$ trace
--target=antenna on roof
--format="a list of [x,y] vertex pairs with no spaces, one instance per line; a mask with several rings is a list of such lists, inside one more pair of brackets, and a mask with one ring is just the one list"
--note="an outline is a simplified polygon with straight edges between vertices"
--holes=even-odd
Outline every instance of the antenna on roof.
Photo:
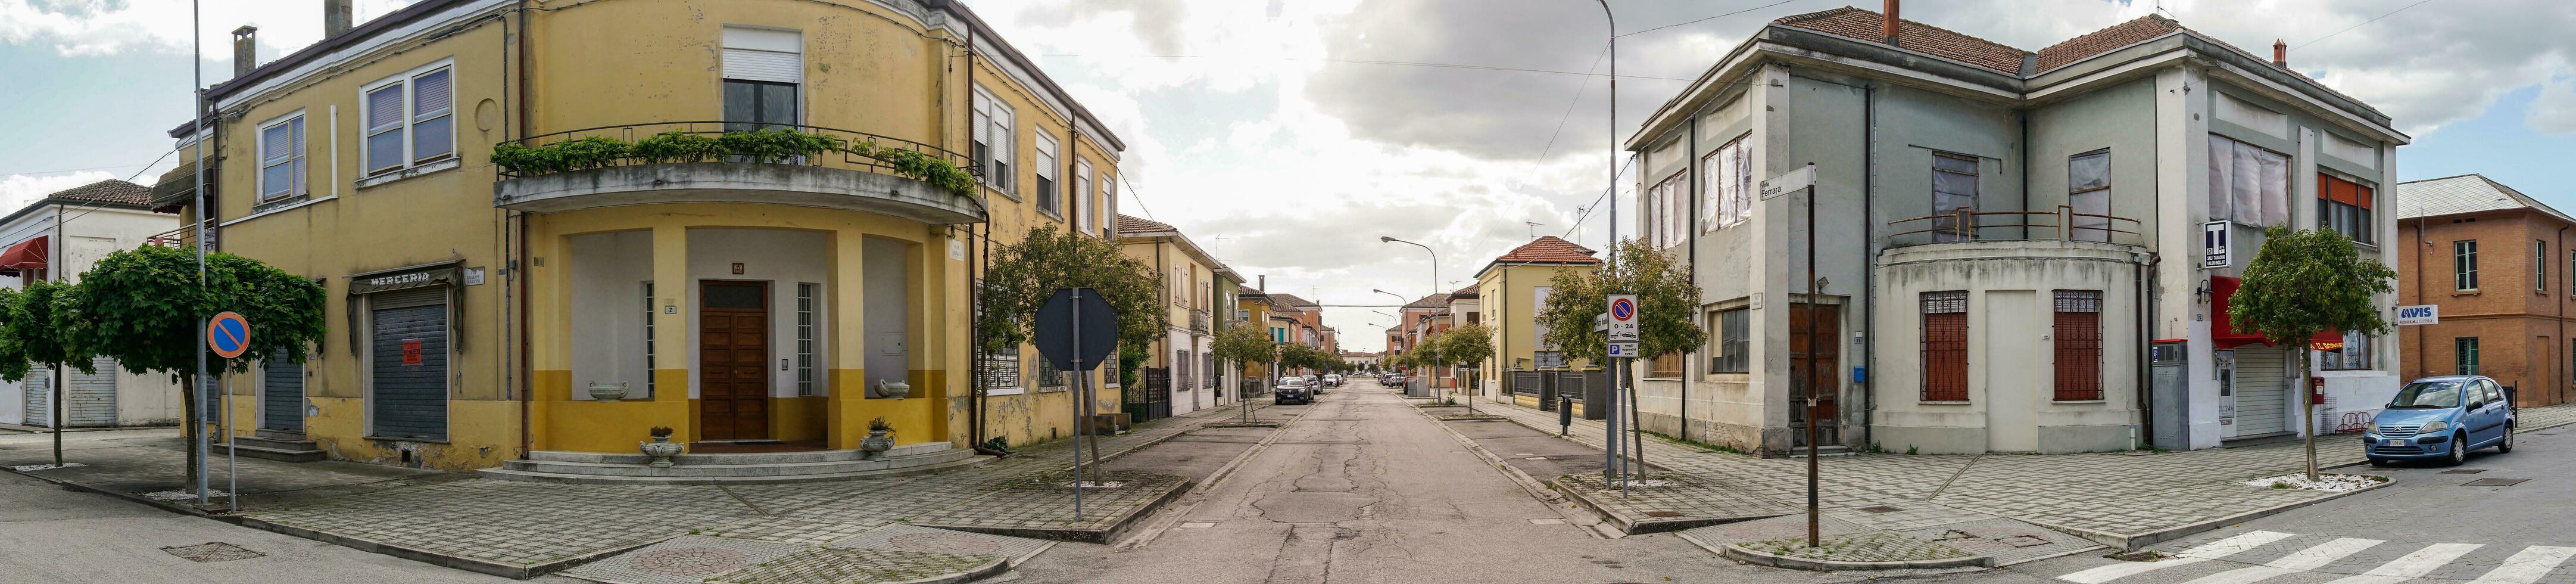
[[1530,230],[1530,239],[1535,240],[1538,236],[1536,235],[1535,228],[1541,226],[1545,226],[1546,224],[1524,221],[1525,225],[1529,226]]

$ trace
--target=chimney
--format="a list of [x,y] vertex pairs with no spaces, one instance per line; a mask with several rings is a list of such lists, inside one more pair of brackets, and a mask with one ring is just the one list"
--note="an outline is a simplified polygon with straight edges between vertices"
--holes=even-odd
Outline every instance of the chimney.
[[234,78],[246,77],[257,65],[256,52],[256,36],[257,26],[245,25],[233,31],[234,43]]
[[1886,44],[1895,47],[1898,43],[1900,17],[1899,12],[1899,0],[1885,0],[1882,18],[1882,35]]
[[1266,275],[1259,275],[1256,289],[1262,291],[1266,292]]
[[325,32],[324,38],[332,38],[350,31],[353,26],[353,0],[323,0],[323,16]]
[[2273,47],[2273,64],[2286,68],[2287,66],[2286,58],[2287,44],[2277,37]]

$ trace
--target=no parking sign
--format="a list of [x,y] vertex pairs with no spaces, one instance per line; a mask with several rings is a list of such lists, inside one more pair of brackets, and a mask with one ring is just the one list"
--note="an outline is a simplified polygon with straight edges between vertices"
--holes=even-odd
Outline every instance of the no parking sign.
[[218,314],[209,320],[206,336],[207,345],[218,356],[229,359],[238,357],[246,351],[250,337],[250,327],[245,318],[231,311],[226,311]]

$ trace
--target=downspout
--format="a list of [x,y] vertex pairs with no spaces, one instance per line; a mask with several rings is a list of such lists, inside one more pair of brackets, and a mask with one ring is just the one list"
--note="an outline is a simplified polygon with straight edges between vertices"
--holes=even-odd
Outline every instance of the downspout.
[[[2416,274],[2413,278],[2416,296],[2419,302],[2427,302],[2423,292],[2423,271],[2427,261],[2424,257],[2424,249],[2432,245],[2430,241],[2425,239],[2424,218],[2416,218],[2415,222],[2417,241],[2420,245],[2415,246],[2418,257]],[[2422,351],[2427,341],[2425,326],[2415,327],[2417,334],[2417,359],[2418,374],[2429,374]]]
[[[511,288],[504,291],[504,303],[515,303],[516,307],[504,307],[504,332],[517,336],[516,367],[508,368],[508,375],[519,377],[506,383],[515,388],[521,379],[529,380],[529,387],[519,388],[520,424],[520,457],[527,458],[533,453],[533,373],[530,360],[530,342],[524,331],[512,327],[524,327],[528,319],[529,291],[521,282],[527,264],[528,212],[516,212],[518,221],[515,247],[506,243],[510,238],[505,236],[505,247],[513,247],[514,255],[505,251],[509,263],[503,283]],[[517,108],[512,133],[520,140],[528,135],[530,126],[528,69],[530,36],[527,24],[528,0],[518,0],[516,11],[517,25],[516,87],[503,90],[504,99],[511,99],[514,88]],[[503,19],[505,45],[511,42],[509,22]],[[647,377],[656,374],[648,363]],[[504,229],[510,228],[505,217]]]
[[[2018,171],[2021,195],[2019,210],[2026,212],[2033,210],[2029,208],[2030,194],[2030,183],[2031,153],[2032,149],[2029,138],[2029,110],[2020,110],[2019,114],[2020,138],[2019,147],[2021,158],[2021,167]],[[2022,238],[2028,239],[2031,230],[2028,215],[2024,215],[2021,221],[2023,226],[2019,228]],[[2059,226],[2061,232],[2072,231],[2066,226]]]
[[[1864,100],[1864,124],[1862,192],[1862,229],[1864,257],[1862,263],[1863,285],[1861,293],[1864,341],[1861,346],[1861,360],[1868,371],[1876,371],[1874,350],[1876,338],[1874,325],[1876,291],[1874,283],[1876,255],[1874,181],[1875,172],[1874,135],[1875,120],[1874,81],[1862,85]],[[1860,402],[1862,444],[1875,447],[1873,431],[1875,396],[1871,381],[1862,381],[1857,394]]]
[[2134,309],[2138,319],[2137,338],[2146,342],[2138,348],[2136,356],[2137,365],[2136,369],[2137,385],[2133,391],[2140,416],[2140,432],[2133,445],[2133,451],[2142,444],[2149,445],[2153,443],[2155,429],[2149,392],[2151,388],[2150,356],[2155,335],[2148,330],[2153,320],[2154,301],[2152,278],[2155,277],[2154,265],[2160,262],[2160,256],[2149,252],[2139,257],[2132,275],[2137,279],[2137,305]]

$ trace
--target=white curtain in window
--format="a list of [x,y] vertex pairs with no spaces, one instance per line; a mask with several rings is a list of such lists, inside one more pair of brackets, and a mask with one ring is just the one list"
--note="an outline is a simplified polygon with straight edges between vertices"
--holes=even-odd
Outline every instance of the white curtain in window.
[[2217,135],[2211,135],[2209,158],[2211,188],[2210,216],[2251,225],[2265,226],[2289,221],[2288,178],[2288,156]]

